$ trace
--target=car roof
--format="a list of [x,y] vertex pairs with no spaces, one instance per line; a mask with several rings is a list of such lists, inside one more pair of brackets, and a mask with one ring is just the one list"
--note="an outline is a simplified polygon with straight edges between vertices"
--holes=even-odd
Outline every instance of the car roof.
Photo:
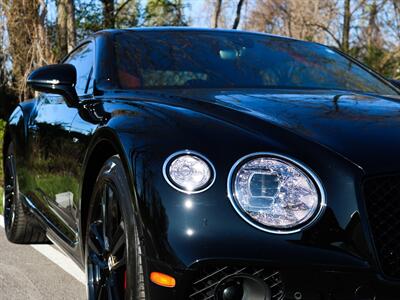
[[124,32],[184,32],[197,32],[218,33],[216,32],[222,33],[226,32],[227,33],[236,33],[258,35],[279,38],[290,40],[308,42],[290,37],[261,32],[242,30],[229,29],[213,28],[209,28],[187,27],[180,27],[160,26],[158,27],[137,27],[122,29],[107,29],[99,31],[93,34],[96,36],[107,35],[111,35]]

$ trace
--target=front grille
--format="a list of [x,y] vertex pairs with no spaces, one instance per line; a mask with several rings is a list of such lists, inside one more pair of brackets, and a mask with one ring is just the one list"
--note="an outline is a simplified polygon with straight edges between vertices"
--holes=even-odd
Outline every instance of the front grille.
[[279,272],[268,270],[263,268],[251,267],[229,266],[207,266],[198,270],[197,275],[194,280],[192,286],[189,298],[191,300],[199,300],[214,299],[214,292],[217,285],[225,278],[230,275],[243,274],[253,275],[254,276],[260,278],[270,287],[273,300],[280,300],[284,298],[284,286]]
[[364,194],[371,228],[382,271],[386,275],[393,278],[400,279],[400,175],[394,176],[387,176],[369,179],[364,182]]

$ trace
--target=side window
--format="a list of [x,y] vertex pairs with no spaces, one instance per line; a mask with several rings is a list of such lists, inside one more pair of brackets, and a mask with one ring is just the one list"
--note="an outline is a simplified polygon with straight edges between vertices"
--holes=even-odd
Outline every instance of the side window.
[[87,94],[88,81],[91,75],[93,66],[93,43],[87,43],[75,50],[67,59],[64,63],[71,64],[75,66],[77,73],[77,78],[76,89],[78,96],[81,96]]

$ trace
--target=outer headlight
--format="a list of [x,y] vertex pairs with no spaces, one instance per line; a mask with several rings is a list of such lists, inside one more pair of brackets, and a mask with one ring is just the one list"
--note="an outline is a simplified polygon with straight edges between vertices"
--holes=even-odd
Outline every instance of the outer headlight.
[[165,179],[171,186],[180,191],[189,194],[198,193],[204,191],[210,187],[215,180],[215,169],[209,160],[202,155],[196,152],[188,150],[180,151],[173,154],[167,158],[163,166],[163,174]]
[[315,220],[325,206],[325,197],[323,188],[315,174],[303,165],[289,158],[280,155],[269,153],[255,153],[242,158],[235,164],[230,173],[228,183],[228,195],[236,211],[250,224],[264,231],[276,233],[291,233],[299,231],[314,220]]

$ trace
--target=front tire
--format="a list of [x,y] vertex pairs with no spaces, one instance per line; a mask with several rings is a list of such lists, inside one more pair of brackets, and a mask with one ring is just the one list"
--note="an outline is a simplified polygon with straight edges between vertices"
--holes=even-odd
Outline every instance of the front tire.
[[126,174],[119,156],[115,155],[106,161],[97,177],[89,209],[88,221],[86,229],[85,248],[88,299],[130,299],[145,300],[145,286],[143,272],[143,266],[141,258],[142,250],[137,228],[134,219],[133,203]]
[[25,208],[22,203],[20,198],[17,174],[14,143],[12,141],[8,146],[4,164],[4,181],[5,185],[4,202],[4,216],[5,230],[7,238],[10,242],[20,244],[32,244],[49,243],[49,242],[43,230],[34,218]]

